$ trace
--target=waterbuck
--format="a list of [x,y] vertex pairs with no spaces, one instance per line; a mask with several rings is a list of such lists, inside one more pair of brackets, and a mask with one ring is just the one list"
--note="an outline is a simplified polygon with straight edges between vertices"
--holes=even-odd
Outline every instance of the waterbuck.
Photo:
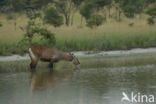
[[49,62],[49,65],[50,69],[53,69],[53,64],[58,62],[62,60],[68,61],[72,61],[73,63],[76,67],[78,70],[80,62],[79,61],[75,55],[69,52],[64,52],[60,50],[59,50],[56,48],[51,48],[46,46],[40,45],[31,45],[31,47],[29,49],[29,55],[31,59],[31,61],[30,65],[31,71],[35,71],[36,66],[39,60],[41,61],[48,62]]

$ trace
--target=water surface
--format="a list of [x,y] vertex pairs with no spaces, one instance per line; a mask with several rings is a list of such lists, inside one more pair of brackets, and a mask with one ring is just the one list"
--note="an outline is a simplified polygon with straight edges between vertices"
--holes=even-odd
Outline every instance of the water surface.
[[[0,74],[0,103],[3,104],[132,104],[128,102],[121,102],[122,92],[126,92],[129,96],[131,92],[145,94],[152,94],[156,96],[156,65],[147,65],[145,66],[141,66],[110,68],[98,68],[82,69],[79,71],[74,71],[67,69],[54,70],[54,71],[50,73],[47,71],[42,72],[38,72],[33,74],[27,72],[13,73],[6,73]],[[143,103],[132,103],[135,104],[145,104]],[[153,104],[151,103],[144,103],[147,104]]]

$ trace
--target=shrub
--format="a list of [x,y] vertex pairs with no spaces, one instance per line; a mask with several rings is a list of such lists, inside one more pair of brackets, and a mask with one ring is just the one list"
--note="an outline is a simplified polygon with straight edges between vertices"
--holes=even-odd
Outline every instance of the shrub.
[[134,22],[130,22],[128,25],[131,27],[135,26],[134,25]]
[[48,30],[45,28],[43,28],[43,26],[39,24],[37,24],[33,21],[31,19],[28,23],[28,24],[25,29],[24,32],[25,32],[24,37],[19,43],[19,45],[25,46],[23,45],[28,46],[29,44],[33,44],[34,43],[33,40],[34,36],[37,35],[37,37],[41,37],[40,41],[44,41],[45,43],[46,44],[51,45],[55,45],[56,41],[56,39],[53,33]]
[[12,13],[8,13],[6,18],[8,19],[6,20],[12,20],[16,18],[16,16]]
[[62,25],[63,23],[63,18],[54,7],[49,7],[51,8],[46,9],[44,15],[45,13],[44,20],[45,22],[49,24],[51,24],[56,27],[58,27]]
[[86,18],[84,19],[89,19],[94,11],[94,6],[91,2],[91,5],[90,3],[86,3],[86,4],[81,6],[80,10],[80,14]]
[[156,9],[155,5],[150,7],[146,10],[145,9],[145,13],[149,15],[151,16],[147,19],[149,25],[151,25],[155,24],[156,13]]
[[154,18],[153,17],[149,17],[147,20],[149,25],[154,25],[155,23]]
[[4,26],[3,25],[0,21],[0,27]]
[[150,8],[149,8],[144,12],[147,14],[151,16],[156,16],[156,7],[155,6]]
[[102,25],[103,21],[105,20],[103,16],[99,15],[94,15],[90,17],[87,21],[87,26],[91,28],[95,27],[93,26],[98,26]]

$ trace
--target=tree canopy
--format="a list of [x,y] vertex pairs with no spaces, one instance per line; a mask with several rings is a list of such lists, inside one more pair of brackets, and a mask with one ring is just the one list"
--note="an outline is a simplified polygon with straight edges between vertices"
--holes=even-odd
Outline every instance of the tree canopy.
[[[68,26],[71,24],[73,17],[76,11],[79,11],[81,15],[82,16],[87,20],[93,16],[97,15],[97,13],[102,12],[104,8],[111,8],[113,3],[115,3],[119,5],[118,8],[120,8],[119,14],[123,13],[126,17],[130,18],[134,18],[136,14],[140,14],[144,12],[144,10],[146,10],[146,14],[150,15],[155,15],[155,11],[156,11],[154,7],[151,7],[151,4],[156,4],[156,0],[0,0],[0,12],[6,13],[15,12],[26,13],[22,11],[27,11],[30,9],[32,9],[38,11],[42,11],[46,13],[43,13],[47,19],[45,20],[50,20],[49,23],[54,23],[51,25],[62,25],[62,21],[64,21],[64,24]],[[44,11],[48,6],[50,4],[52,4],[55,8],[51,9],[51,13],[48,11]],[[50,16],[53,16],[53,18],[51,17],[50,19]]]

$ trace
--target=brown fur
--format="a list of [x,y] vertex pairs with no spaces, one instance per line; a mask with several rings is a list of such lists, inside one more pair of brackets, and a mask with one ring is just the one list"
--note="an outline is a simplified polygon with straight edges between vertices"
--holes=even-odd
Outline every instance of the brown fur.
[[64,52],[59,50],[55,48],[51,48],[46,46],[40,45],[32,45],[30,49],[29,50],[29,55],[31,59],[31,63],[30,65],[31,69],[35,69],[37,64],[39,60],[47,62],[50,62],[50,66],[51,68],[53,67],[53,63],[55,63],[61,60],[72,61],[74,60],[72,59],[76,60],[76,61],[72,63],[76,65],[80,64],[77,58],[72,54],[68,52]]

